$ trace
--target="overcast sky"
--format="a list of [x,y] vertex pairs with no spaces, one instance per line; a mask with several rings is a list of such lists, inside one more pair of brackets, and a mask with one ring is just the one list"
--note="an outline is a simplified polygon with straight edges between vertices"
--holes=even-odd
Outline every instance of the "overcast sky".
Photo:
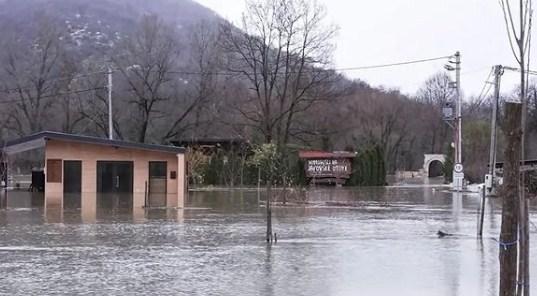
[[[329,20],[341,28],[336,41],[337,47],[334,58],[334,67],[339,68],[373,65],[450,55],[459,50],[462,55],[462,87],[466,96],[479,94],[492,66],[497,64],[517,66],[510,50],[500,7],[497,0],[318,0],[327,7]],[[429,76],[443,69],[444,61],[431,62],[431,63],[379,69],[344,72],[350,77],[362,79],[373,85],[399,89],[405,93],[413,94]],[[196,0],[237,24],[244,9],[244,0]],[[503,91],[511,91],[517,78],[517,74],[507,72],[503,79]]]

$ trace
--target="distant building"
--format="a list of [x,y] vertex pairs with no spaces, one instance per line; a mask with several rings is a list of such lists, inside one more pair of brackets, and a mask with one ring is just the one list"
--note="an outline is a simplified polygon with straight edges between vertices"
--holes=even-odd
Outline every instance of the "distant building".
[[100,194],[119,193],[124,193],[132,195],[132,207],[154,206],[163,207],[184,207],[186,191],[185,149],[177,147],[136,143],[92,137],[52,132],[43,132],[6,143],[2,150],[7,156],[26,151],[43,148],[45,153],[44,188],[46,199],[56,199],[62,203],[64,193],[96,193]]
[[352,171],[352,160],[356,157],[356,153],[352,152],[337,152],[311,151],[301,150],[298,157],[304,161],[304,165],[305,175],[308,180],[307,181],[311,184],[340,185],[344,185],[348,179],[350,179]]
[[181,139],[173,141],[172,140],[172,144],[179,147],[190,148],[194,148],[200,150],[205,154],[212,154],[220,150],[227,152],[234,151],[240,153],[244,152],[249,151],[251,147],[249,142],[242,138],[206,138],[204,139]]

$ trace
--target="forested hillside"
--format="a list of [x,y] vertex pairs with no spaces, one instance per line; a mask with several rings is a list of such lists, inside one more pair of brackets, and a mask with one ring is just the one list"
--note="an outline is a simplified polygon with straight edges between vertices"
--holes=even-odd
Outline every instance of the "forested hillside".
[[[92,0],[2,0],[0,5],[0,123],[2,140],[48,130],[108,137],[107,70],[113,70],[114,137],[127,140],[156,143],[168,143],[181,139],[220,138],[243,138],[252,143],[276,143],[278,147],[307,147],[315,149],[364,151],[375,147],[382,152],[388,171],[418,169],[422,164],[424,153],[446,153],[451,141],[451,132],[441,119],[441,106],[451,97],[447,74],[440,73],[427,82],[419,93],[411,97],[396,90],[375,88],[360,80],[350,80],[343,74],[331,70],[337,26],[326,22],[324,8],[309,1],[295,0],[274,4],[270,1],[257,1],[263,5],[248,5],[243,24],[231,25],[210,10],[190,0]],[[485,125],[474,127],[472,137],[487,137],[485,120]],[[487,109],[481,106],[467,111],[486,115]],[[486,149],[486,145],[477,143],[473,150]]]

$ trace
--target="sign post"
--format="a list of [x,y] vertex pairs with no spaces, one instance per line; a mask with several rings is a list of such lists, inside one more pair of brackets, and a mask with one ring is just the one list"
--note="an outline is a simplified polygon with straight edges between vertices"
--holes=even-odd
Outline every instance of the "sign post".
[[453,189],[456,191],[462,191],[464,187],[464,168],[462,164],[458,163],[454,165],[453,176]]

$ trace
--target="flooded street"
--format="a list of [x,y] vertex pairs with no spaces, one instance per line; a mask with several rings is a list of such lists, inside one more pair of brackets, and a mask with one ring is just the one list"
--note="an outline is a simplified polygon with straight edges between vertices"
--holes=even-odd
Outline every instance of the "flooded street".
[[[199,191],[190,193],[186,210],[133,210],[122,203],[97,202],[97,207],[92,209],[76,198],[66,197],[63,208],[47,207],[40,196],[14,192],[0,197],[0,295],[283,295],[495,295],[498,291],[498,243],[491,239],[498,237],[500,222],[498,200],[488,200],[484,231],[486,237],[482,242],[476,239],[477,212],[480,196],[454,194],[432,187],[406,186],[402,187],[310,190],[307,194],[309,200],[315,202],[306,206],[274,206],[274,230],[278,235],[278,243],[269,248],[264,241],[265,223],[264,208],[259,206],[256,190],[234,191]],[[439,230],[458,235],[439,239],[435,233]],[[537,275],[532,271],[532,292],[537,293]],[[532,254],[537,251],[533,243]]]

